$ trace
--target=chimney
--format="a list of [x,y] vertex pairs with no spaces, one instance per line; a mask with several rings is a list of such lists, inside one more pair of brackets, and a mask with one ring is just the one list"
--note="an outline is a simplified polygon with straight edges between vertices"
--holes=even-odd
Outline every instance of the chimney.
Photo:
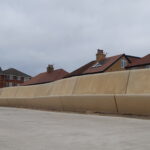
[[98,49],[97,52],[96,57],[96,61],[99,62],[104,60],[106,56],[106,55],[103,50]]
[[48,65],[47,69],[47,73],[49,73],[53,71],[54,69],[53,65]]

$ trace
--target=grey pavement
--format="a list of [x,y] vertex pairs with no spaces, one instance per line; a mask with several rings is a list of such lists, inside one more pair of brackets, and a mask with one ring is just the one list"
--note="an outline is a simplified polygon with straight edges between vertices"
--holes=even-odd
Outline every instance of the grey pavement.
[[33,110],[12,108],[4,108],[0,107],[0,150],[150,150],[150,119],[142,119],[119,117],[109,116],[91,115],[81,114],[67,113],[53,112]]

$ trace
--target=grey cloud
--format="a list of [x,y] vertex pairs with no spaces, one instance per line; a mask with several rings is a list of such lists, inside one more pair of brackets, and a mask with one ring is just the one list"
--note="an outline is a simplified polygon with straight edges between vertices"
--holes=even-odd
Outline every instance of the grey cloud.
[[34,75],[45,70],[46,66],[50,63],[54,64],[56,68],[63,68],[69,71],[71,71],[95,58],[96,49],[99,48],[105,49],[109,56],[124,53],[132,55],[143,56],[150,52],[150,30],[149,28],[150,24],[149,17],[150,11],[149,7],[150,3],[149,0],[125,0],[127,1],[119,0],[78,0],[74,1],[70,0],[16,0],[0,0],[0,51],[1,52],[0,59],[0,65],[5,68],[10,67],[15,67],[29,74]]

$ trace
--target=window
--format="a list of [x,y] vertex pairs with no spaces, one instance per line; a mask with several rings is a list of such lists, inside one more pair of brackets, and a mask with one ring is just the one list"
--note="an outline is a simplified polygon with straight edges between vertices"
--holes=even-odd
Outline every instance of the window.
[[21,80],[21,78],[22,77],[18,76],[18,80]]
[[21,77],[21,81],[24,81],[24,77]]
[[13,76],[13,80],[17,80],[17,76]]
[[11,82],[9,82],[9,87],[12,87],[13,85],[13,83]]
[[31,80],[29,79],[31,78],[27,77],[23,80],[26,81]]
[[9,78],[11,80],[13,80],[13,75],[10,75]]
[[91,67],[96,68],[102,66],[102,64],[101,63],[97,63]]
[[4,75],[0,75],[0,80],[4,80],[5,78],[5,76]]
[[127,61],[123,59],[121,59],[121,68],[125,68],[127,65]]
[[16,86],[18,84],[14,82],[13,82],[12,86]]
[[9,87],[9,82],[6,82],[5,85],[5,87]]
[[8,80],[10,79],[10,76],[9,75],[5,75],[5,79]]

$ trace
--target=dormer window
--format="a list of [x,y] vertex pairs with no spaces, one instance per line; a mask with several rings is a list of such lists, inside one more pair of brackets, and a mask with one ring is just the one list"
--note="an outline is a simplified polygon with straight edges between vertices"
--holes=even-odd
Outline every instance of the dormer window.
[[125,59],[121,59],[121,68],[125,68],[127,65],[127,61]]

